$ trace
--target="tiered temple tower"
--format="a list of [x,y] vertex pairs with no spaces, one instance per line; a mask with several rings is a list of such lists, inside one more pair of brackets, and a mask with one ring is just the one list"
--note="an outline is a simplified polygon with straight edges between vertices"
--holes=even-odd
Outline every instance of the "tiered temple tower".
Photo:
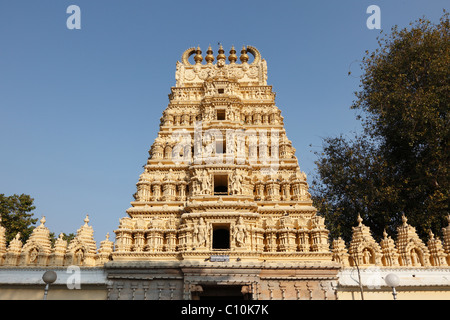
[[[26,284],[31,298],[43,290],[38,284],[45,270],[55,270],[58,275],[55,297],[95,297],[103,299],[200,299],[204,298],[285,299],[354,299],[361,290],[359,281],[377,297],[387,291],[383,279],[390,273],[398,274],[405,289],[402,295],[414,289],[421,298],[434,290],[433,297],[448,297],[450,264],[450,214],[447,227],[442,229],[442,239],[430,232],[428,241],[421,240],[404,215],[393,239],[387,232],[378,244],[359,216],[348,245],[340,238],[329,241],[323,219],[312,205],[305,174],[301,171],[291,142],[287,136],[280,111],[275,104],[275,94],[267,83],[267,64],[255,47],[242,47],[239,56],[233,47],[227,58],[221,45],[217,57],[209,47],[204,59],[200,47],[186,50],[176,68],[176,85],[170,90],[168,107],[164,110],[158,134],[149,152],[149,159],[137,183],[137,190],[126,217],[120,220],[114,244],[107,235],[97,249],[88,215],[72,240],[65,241],[62,233],[53,243],[43,217],[28,239],[23,242],[19,233],[7,244],[6,229],[0,224],[0,298],[23,294],[17,288]],[[82,282],[83,290],[70,290],[73,278]],[[67,271],[80,273],[69,277]]]
[[[116,232],[116,240],[113,258],[114,262],[145,261],[186,261],[200,263],[208,267],[224,266],[231,263],[264,263],[278,268],[286,262],[291,270],[311,264],[333,268],[332,255],[329,248],[328,235],[323,218],[317,216],[311,200],[305,174],[301,171],[291,142],[287,137],[280,110],[275,103],[275,94],[267,83],[267,65],[257,49],[251,46],[243,47],[239,57],[233,46],[227,58],[221,45],[215,58],[210,46],[204,58],[199,47],[186,50],[176,68],[176,84],[169,95],[169,104],[163,114],[158,135],[150,149],[147,164],[139,179],[132,207],[127,210],[128,216],[122,219]],[[251,63],[249,54],[253,56]]]
[[[316,216],[316,210],[312,205],[305,174],[300,170],[294,149],[286,134],[281,113],[275,104],[275,94],[267,83],[267,65],[256,48],[249,46],[242,48],[239,60],[233,47],[230,52],[228,65],[222,46],[216,58],[209,47],[204,65],[201,48],[187,50],[177,64],[176,85],[169,96],[170,101],[161,119],[160,131],[149,152],[150,156],[137,184],[137,191],[127,217],[122,219],[116,232],[116,249],[113,257],[115,261],[130,260],[204,260],[212,255],[223,254],[232,259],[259,261],[327,261],[331,260],[326,230],[322,218]],[[189,62],[190,55],[194,55],[194,65]],[[249,53],[254,56],[253,62],[249,63]]]

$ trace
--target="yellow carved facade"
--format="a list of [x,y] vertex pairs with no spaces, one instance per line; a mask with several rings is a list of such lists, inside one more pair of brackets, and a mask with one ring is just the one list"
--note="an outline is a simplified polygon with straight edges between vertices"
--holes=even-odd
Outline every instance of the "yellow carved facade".
[[[204,260],[215,254],[225,253],[232,259],[260,261],[266,260],[303,260],[332,261],[323,219],[316,215],[316,209],[312,206],[305,174],[300,171],[294,149],[285,132],[280,111],[275,104],[275,94],[267,83],[267,66],[256,48],[249,46],[242,49],[239,59],[234,48],[230,52],[227,64],[224,51],[221,47],[216,58],[208,48],[204,65],[201,49],[191,48],[182,55],[182,62],[177,62],[176,83],[169,96],[170,102],[161,119],[160,131],[149,152],[150,157],[137,185],[135,200],[116,231],[116,246],[112,257],[116,261],[139,260]],[[188,59],[193,54],[195,63],[191,64]],[[255,57],[249,64],[249,52]],[[216,241],[220,236],[223,243]]]

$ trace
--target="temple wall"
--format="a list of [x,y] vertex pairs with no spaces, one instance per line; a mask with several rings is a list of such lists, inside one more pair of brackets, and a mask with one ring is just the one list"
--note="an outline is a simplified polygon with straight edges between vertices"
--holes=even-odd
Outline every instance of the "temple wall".
[[[217,290],[238,287],[239,298],[262,300],[361,300],[361,291],[359,286],[357,269],[352,267],[342,268],[320,268],[316,265],[292,265],[265,267],[253,264],[219,263],[214,264],[200,263],[180,263],[123,262],[107,264],[104,268],[82,268],[77,275],[70,269],[59,268],[53,269],[58,275],[57,281],[49,287],[47,300],[200,300],[208,296],[208,287]],[[398,268],[360,268],[360,275],[363,286],[363,300],[393,300],[392,289],[386,286],[384,279],[389,273],[395,273],[400,279],[400,285],[396,288],[398,300],[450,300],[450,268]],[[0,300],[43,300],[45,285],[41,277],[48,268],[20,268],[10,269],[0,268]]]
[[39,268],[10,268],[0,267],[0,300],[42,300],[44,296],[45,284],[42,278],[43,274],[48,270],[56,271],[57,279],[49,288],[47,298],[49,300],[105,300],[107,297],[107,280],[104,268],[80,268],[73,266],[66,268],[55,268],[51,269]]
[[359,285],[359,276],[361,277],[362,287],[363,291],[362,295],[364,300],[393,300],[393,290],[387,286],[384,279],[389,274],[396,274],[399,278],[399,285],[396,290],[398,300],[450,300],[450,268],[436,268],[432,267],[428,268],[384,268],[370,267],[368,268],[361,268],[358,276],[358,268],[345,268],[341,269],[338,275],[338,300],[361,300],[361,289]]

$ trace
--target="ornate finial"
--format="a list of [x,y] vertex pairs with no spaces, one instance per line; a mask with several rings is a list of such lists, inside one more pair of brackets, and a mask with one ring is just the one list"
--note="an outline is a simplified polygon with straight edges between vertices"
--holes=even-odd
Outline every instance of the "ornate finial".
[[357,223],[358,221],[358,226],[361,226],[362,224],[363,219],[361,218],[360,214],[358,214]]
[[236,51],[233,45],[229,53],[231,54],[229,55],[228,59],[232,65],[234,63],[238,60],[237,59]]
[[247,63],[249,59],[249,56],[247,55],[247,51],[244,45],[241,51],[240,61],[243,63]]
[[387,239],[388,234],[387,233],[385,228],[383,232],[384,239]]
[[208,64],[212,64],[212,63],[214,60],[213,52],[211,48],[211,46],[209,46],[207,52],[206,52],[207,54],[205,58],[205,60],[207,63]]
[[220,43],[220,46],[218,52],[219,53],[217,57],[217,60],[223,59],[224,61],[226,58],[222,45]]
[[203,58],[201,54],[202,52],[199,46],[197,46],[196,53],[195,57],[194,55],[194,60],[196,63],[197,64],[201,64],[201,63],[203,60]]
[[86,226],[87,226],[89,221],[90,221],[89,218],[89,217],[87,214],[86,217],[84,220]]
[[402,217],[403,226],[406,226],[407,224],[407,219],[404,213],[403,212]]
[[46,221],[45,216],[43,216],[40,221],[40,222],[43,227]]
[[193,46],[192,48],[187,49],[182,55],[181,59],[183,64],[187,66],[191,65],[191,64],[188,59],[189,59],[190,56],[195,53],[196,50]]
[[430,240],[434,240],[434,234],[431,230],[430,228],[429,232]]
[[109,231],[106,235],[106,239],[108,242],[109,238]]

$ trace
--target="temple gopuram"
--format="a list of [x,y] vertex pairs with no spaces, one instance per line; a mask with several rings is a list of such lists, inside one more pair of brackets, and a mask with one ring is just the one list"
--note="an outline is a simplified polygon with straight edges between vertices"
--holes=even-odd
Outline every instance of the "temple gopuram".
[[227,56],[221,45],[216,56],[210,46],[204,54],[199,47],[186,50],[176,65],[175,86],[171,88],[168,105],[162,113],[159,131],[149,151],[149,158],[137,182],[134,200],[114,231],[115,241],[109,240],[109,235],[97,246],[88,215],[72,241],[65,241],[62,235],[52,244],[44,216],[25,244],[19,233],[7,246],[4,228],[0,226],[0,299],[42,299],[45,284],[41,276],[47,271],[54,271],[57,276],[48,293],[48,299],[162,300],[242,299],[253,300],[303,300],[392,299],[392,288],[386,283],[387,275],[395,274],[400,282],[395,289],[398,299],[450,299],[450,225],[442,230],[442,240],[431,233],[427,242],[421,240],[405,215],[396,235],[385,234],[380,243],[376,242],[360,217],[356,220],[351,242],[347,244],[341,239],[330,239],[324,220],[313,206],[305,173],[301,171],[294,146],[288,137],[280,110],[275,104],[275,93],[267,82],[267,64],[256,47],[244,46],[238,53],[233,46]]

